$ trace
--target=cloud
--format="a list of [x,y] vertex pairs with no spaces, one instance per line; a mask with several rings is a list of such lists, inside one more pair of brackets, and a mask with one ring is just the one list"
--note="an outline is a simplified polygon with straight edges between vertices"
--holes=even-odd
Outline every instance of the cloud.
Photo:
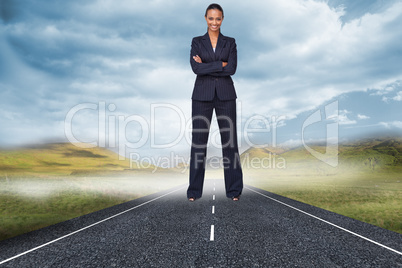
[[401,88],[402,85],[400,80],[398,80],[391,83],[387,83],[382,85],[381,84],[379,88],[375,88],[369,89],[371,95],[385,95],[391,93],[396,90],[400,88]]
[[382,12],[394,4],[397,0],[384,1],[382,0],[352,0],[354,1],[346,0],[328,0],[328,5],[335,8],[337,7],[343,9],[344,13],[341,17],[342,22],[345,23],[352,21],[350,20],[358,19],[367,13],[380,13]]
[[387,102],[388,104],[388,102],[393,100],[394,101],[402,101],[402,91],[398,91],[400,92],[397,92],[395,96],[391,97],[384,96],[382,99],[382,101]]
[[365,115],[359,114],[358,113],[357,118],[360,120],[365,120],[370,118],[370,117]]
[[402,129],[402,121],[393,121],[391,122],[380,122],[380,126],[381,125],[389,129],[391,128],[395,128]]
[[251,14],[257,14],[255,19],[243,24],[255,30],[251,31],[240,31],[251,33],[246,39],[253,40],[242,44],[243,61],[239,67],[238,75],[234,78],[238,81],[238,89],[246,101],[245,105],[252,105],[258,109],[261,113],[286,115],[293,118],[305,110],[312,109],[325,101],[344,93],[355,91],[362,91],[379,85],[385,82],[389,83],[399,79],[401,75],[396,58],[400,59],[401,55],[395,45],[401,36],[401,31],[394,28],[393,24],[397,21],[401,21],[400,12],[395,10],[397,5],[380,13],[366,14],[362,17],[343,24],[340,19],[344,11],[340,9],[332,9],[323,2],[305,1],[274,2],[269,1],[262,5],[258,5],[258,10],[252,10]]
[[[0,103],[1,107],[0,124],[5,127],[0,130],[0,144],[18,143],[52,137],[65,139],[63,123],[68,112],[77,105],[84,103],[115,105],[115,111],[106,110],[106,118],[111,117],[138,115],[151,122],[151,104],[168,103],[180,109],[188,120],[191,113],[191,93],[195,77],[189,66],[189,53],[192,36],[204,34],[206,29],[204,18],[205,4],[181,0],[172,2],[150,1],[113,1],[109,0],[89,1],[2,1],[0,37]],[[236,38],[238,49],[238,68],[234,78],[241,114],[239,121],[243,124],[253,115],[258,114],[268,117],[281,116],[286,119],[283,123],[290,133],[298,133],[300,126],[291,127],[289,122],[331,100],[349,92],[366,91],[383,96],[385,101],[401,101],[400,89],[402,53],[399,46],[402,35],[402,3],[393,0],[383,4],[378,1],[298,1],[235,1],[223,0],[221,3],[225,11],[222,33]],[[74,132],[83,140],[95,140],[99,137],[98,110],[88,110],[74,116]],[[154,133],[159,142],[172,141],[177,133],[177,117],[171,112],[159,113],[155,121],[158,127]],[[361,120],[374,117],[364,112],[349,109],[340,114],[340,124],[352,125]],[[189,145],[182,141],[176,150],[187,150]],[[143,149],[144,153],[150,149],[149,142]],[[348,117],[357,113],[356,120]]]
[[392,100],[397,101],[402,101],[402,91],[399,91],[396,96],[392,98]]
[[341,125],[350,125],[358,123],[355,121],[357,120],[352,120],[348,118],[347,114],[350,114],[351,112],[346,110],[342,110],[338,112],[337,122]]

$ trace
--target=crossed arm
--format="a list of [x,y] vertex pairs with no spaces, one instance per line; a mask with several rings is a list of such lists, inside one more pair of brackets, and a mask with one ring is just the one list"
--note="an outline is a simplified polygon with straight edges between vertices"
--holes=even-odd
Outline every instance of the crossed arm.
[[[194,58],[193,59],[198,63],[202,63],[202,59],[197,55],[192,57]],[[227,65],[228,63],[227,62],[223,62],[222,60],[222,67],[228,66]]]
[[234,40],[229,44],[229,56],[227,62],[223,61],[204,62],[199,55],[199,50],[200,44],[193,39],[191,47],[191,55],[190,62],[194,73],[198,75],[226,76],[232,75],[236,72],[237,64],[237,51],[236,44]]

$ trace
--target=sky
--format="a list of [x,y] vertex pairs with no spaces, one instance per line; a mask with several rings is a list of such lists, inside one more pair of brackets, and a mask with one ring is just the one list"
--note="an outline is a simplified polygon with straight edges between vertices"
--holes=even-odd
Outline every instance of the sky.
[[[203,13],[210,2],[177,0],[173,1],[132,1],[92,0],[80,1],[0,0],[0,147],[16,146],[48,142],[79,142],[88,146],[106,147],[122,155],[156,161],[162,157],[177,157],[184,161],[188,160],[191,132],[191,97],[195,76],[190,67],[190,46],[192,37],[205,34],[207,28]],[[235,38],[238,52],[238,68],[233,78],[238,97],[238,134],[241,152],[252,146],[296,145],[306,141],[326,141],[335,137],[340,141],[380,134],[400,135],[402,131],[402,27],[402,0],[339,0],[233,1],[218,1],[223,7],[225,15],[221,30],[223,34]],[[211,127],[209,155],[220,155],[218,127],[215,121]],[[337,124],[337,132],[329,135],[327,125]],[[319,115],[319,120],[311,121],[313,115]]]

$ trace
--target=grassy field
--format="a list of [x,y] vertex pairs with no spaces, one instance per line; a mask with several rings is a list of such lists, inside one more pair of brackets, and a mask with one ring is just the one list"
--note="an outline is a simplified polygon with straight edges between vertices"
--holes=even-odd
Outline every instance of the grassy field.
[[310,175],[279,174],[276,172],[269,172],[244,170],[246,177],[245,182],[256,187],[306,203],[362,221],[390,230],[400,233],[402,233],[402,210],[401,206],[402,202],[402,180],[401,175],[380,173],[364,174],[344,174],[341,178],[334,175],[330,176]]
[[[37,229],[86,214],[108,207],[115,205],[130,199],[120,198],[99,194],[85,194],[78,192],[70,192],[66,191],[58,195],[43,199],[28,197],[22,197],[18,195],[6,194],[0,195],[0,202],[3,204],[0,208],[0,240]],[[134,194],[131,199],[136,198]]]
[[0,150],[0,240],[8,238],[86,214],[176,186],[187,182],[187,178],[183,179],[183,174],[178,170],[159,170],[154,173],[154,166],[139,168],[134,162],[131,168],[128,159],[120,160],[117,154],[101,148],[80,148],[70,144],[47,144],[28,148],[21,148],[13,150]]
[[[401,163],[402,155],[401,139],[390,139],[382,140],[373,139],[339,146],[339,163],[338,167],[332,167],[314,158],[303,149],[299,148],[276,155],[277,164],[281,158],[285,168],[274,166],[268,168],[245,168],[244,171],[246,183],[272,192],[331,211],[393,231],[402,233],[402,167]],[[267,157],[268,152],[259,149],[249,151],[253,156],[259,158]],[[317,151],[326,151],[321,146],[315,146]]]
[[[0,150],[0,240],[50,225],[172,187],[189,182],[187,173],[180,169],[160,169],[154,174],[154,167],[140,168],[134,165],[131,170],[129,160],[118,160],[117,154],[100,148],[79,148],[70,144],[49,144],[40,146],[15,150]],[[353,218],[397,232],[402,234],[402,139],[374,139],[345,144],[339,147],[339,165],[334,168],[316,159],[303,148],[286,149],[282,148],[252,148],[242,155],[243,161],[247,153],[249,158],[243,166],[245,183]],[[247,161],[266,159],[265,166],[261,168],[249,166]],[[223,178],[223,172],[207,170],[207,178]],[[326,149],[316,144],[312,148],[323,153]]]
[[164,172],[154,173],[145,173],[137,172],[132,174],[116,175],[112,177],[106,176],[87,176],[49,177],[45,178],[33,177],[29,178],[11,177],[0,179],[0,240],[8,238],[53,224],[77,217],[150,194],[174,187],[187,182],[187,178],[183,177],[181,173]]

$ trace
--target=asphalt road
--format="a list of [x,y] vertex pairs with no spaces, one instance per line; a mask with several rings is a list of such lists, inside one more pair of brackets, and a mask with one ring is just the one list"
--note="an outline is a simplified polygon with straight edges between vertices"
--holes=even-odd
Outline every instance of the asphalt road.
[[0,242],[0,267],[402,267],[402,235],[330,212],[249,186],[245,187],[240,201],[235,202],[225,197],[223,180],[206,180],[203,197],[193,202],[186,201],[186,185],[148,196],[61,223]]

